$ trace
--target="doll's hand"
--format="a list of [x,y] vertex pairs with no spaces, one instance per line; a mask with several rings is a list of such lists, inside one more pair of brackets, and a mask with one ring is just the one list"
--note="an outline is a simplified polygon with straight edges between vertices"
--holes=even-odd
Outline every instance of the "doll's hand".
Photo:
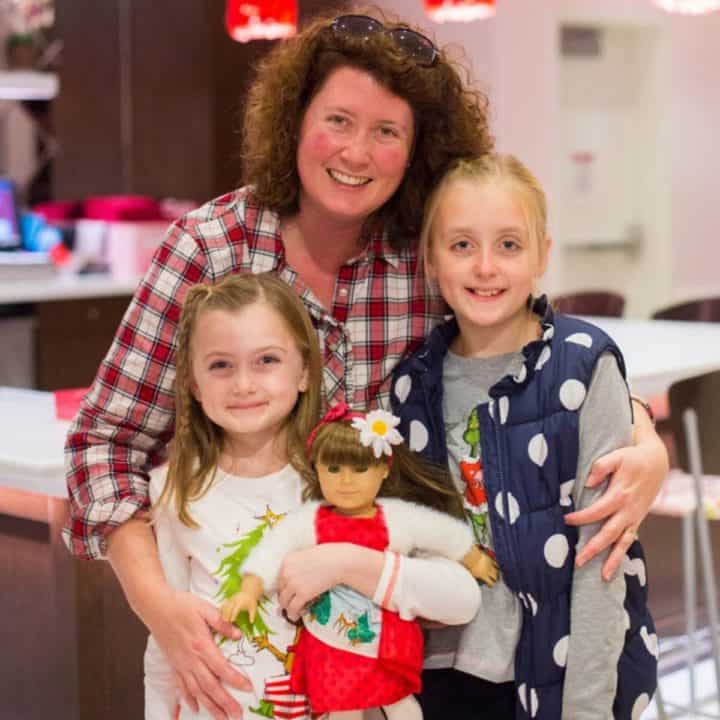
[[239,592],[224,601],[220,608],[222,618],[228,622],[234,622],[237,616],[241,611],[246,610],[249,615],[250,622],[254,622],[257,609],[257,602],[255,598],[249,594],[242,591]]
[[209,603],[186,592],[170,591],[159,605],[161,611],[147,616],[148,626],[158,644],[174,671],[180,691],[187,705],[197,713],[199,704],[206,708],[215,720],[223,720],[242,717],[242,709],[222,684],[227,684],[240,690],[252,690],[252,685],[246,676],[234,669],[215,644],[211,630],[228,637],[239,637],[239,630],[224,621],[217,609]]
[[463,558],[463,563],[475,578],[492,587],[498,579],[500,573],[498,564],[492,556],[478,546],[474,546],[472,550]]

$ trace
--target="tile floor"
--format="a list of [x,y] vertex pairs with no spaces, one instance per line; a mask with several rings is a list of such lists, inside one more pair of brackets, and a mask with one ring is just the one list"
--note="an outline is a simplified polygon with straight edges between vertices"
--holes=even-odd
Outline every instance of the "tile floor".
[[[660,686],[667,716],[675,720],[705,720],[705,718],[720,718],[720,704],[716,682],[714,663],[708,658],[696,663],[695,678],[697,704],[694,712],[689,710],[690,694],[689,674],[683,663],[682,640],[660,640],[661,658],[666,654],[666,651],[676,648],[671,669],[664,668],[661,659],[660,672]],[[658,715],[657,707],[654,700],[642,716],[642,720],[657,720]]]

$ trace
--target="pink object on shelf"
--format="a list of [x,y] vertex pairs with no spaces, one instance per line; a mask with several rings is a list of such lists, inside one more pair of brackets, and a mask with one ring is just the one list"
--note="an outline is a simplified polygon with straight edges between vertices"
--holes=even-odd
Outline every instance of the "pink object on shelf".
[[51,202],[41,203],[33,206],[32,210],[43,218],[47,223],[53,223],[71,220],[80,217],[82,210],[82,205],[80,202],[62,201],[53,201]]
[[116,195],[114,196],[102,196],[86,198],[84,202],[84,217],[91,219],[115,221],[144,221],[159,220],[163,218],[160,207],[160,203],[156,200],[147,196],[125,195]]
[[120,280],[132,279],[144,274],[150,266],[153,255],[164,238],[168,225],[166,220],[158,221],[130,222],[107,222],[106,227],[104,260],[108,263],[110,272],[113,277]]
[[81,403],[90,388],[74,388],[72,389],[58,390],[53,393],[55,401],[56,415],[57,419],[62,420],[72,420],[78,412]]

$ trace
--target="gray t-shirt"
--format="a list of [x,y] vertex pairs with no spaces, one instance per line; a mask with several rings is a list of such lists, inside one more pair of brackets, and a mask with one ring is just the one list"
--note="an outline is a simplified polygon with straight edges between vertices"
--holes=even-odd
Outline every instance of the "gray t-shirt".
[[[602,581],[600,569],[607,552],[574,572],[571,602],[571,633],[569,642],[562,717],[577,720],[612,717],[611,709],[616,687],[616,665],[623,646],[626,623],[624,607],[625,581],[621,572],[609,583]],[[476,617],[468,626],[431,630],[426,645],[426,668],[453,668],[494,682],[511,681],[514,676],[514,652],[520,634],[521,613],[519,601],[500,578],[494,587],[482,586],[482,605]],[[506,375],[516,375],[524,362],[521,352],[486,358],[465,358],[448,352],[443,369],[443,412],[451,472],[459,490],[466,493],[466,479],[476,476],[481,459],[478,422],[472,412],[478,404],[488,402],[488,389]],[[589,507],[605,488],[586,489],[583,482],[596,458],[631,443],[631,413],[627,388],[613,355],[608,352],[598,362],[579,419],[580,436],[577,479],[572,491],[576,509]],[[489,522],[476,489],[472,501],[472,524],[480,543],[493,547]],[[582,547],[598,528],[598,524],[580,528],[578,547]]]

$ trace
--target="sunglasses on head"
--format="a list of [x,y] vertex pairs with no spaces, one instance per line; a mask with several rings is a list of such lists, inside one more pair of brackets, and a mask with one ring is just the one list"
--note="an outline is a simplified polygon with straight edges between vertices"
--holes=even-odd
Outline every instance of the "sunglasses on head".
[[401,50],[415,61],[418,65],[426,67],[432,66],[437,60],[438,50],[430,39],[415,31],[405,27],[399,27],[388,29],[377,19],[363,15],[343,15],[335,18],[330,26],[335,33],[366,39],[377,33],[382,33],[390,37]]

